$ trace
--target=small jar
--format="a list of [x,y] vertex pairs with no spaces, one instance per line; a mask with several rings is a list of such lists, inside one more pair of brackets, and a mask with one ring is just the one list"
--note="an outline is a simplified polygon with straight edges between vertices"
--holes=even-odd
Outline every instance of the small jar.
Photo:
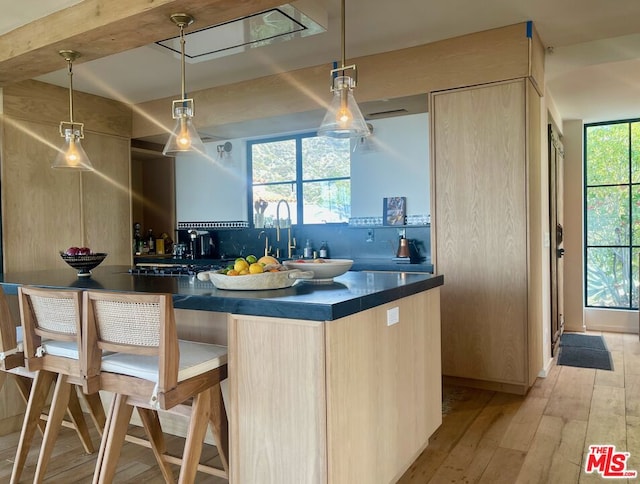
[[328,258],[328,251],[327,242],[325,241],[323,241],[319,250],[319,257],[322,258]]
[[303,252],[304,259],[305,258],[309,258],[309,259],[313,257],[313,250],[310,239],[307,239],[306,242]]

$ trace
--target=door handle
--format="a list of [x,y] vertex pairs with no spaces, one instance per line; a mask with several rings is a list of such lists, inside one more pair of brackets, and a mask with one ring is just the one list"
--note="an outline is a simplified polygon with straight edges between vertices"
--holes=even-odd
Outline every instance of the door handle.
[[557,256],[558,258],[562,258],[564,256],[565,250],[564,248],[558,248],[557,250],[556,248]]

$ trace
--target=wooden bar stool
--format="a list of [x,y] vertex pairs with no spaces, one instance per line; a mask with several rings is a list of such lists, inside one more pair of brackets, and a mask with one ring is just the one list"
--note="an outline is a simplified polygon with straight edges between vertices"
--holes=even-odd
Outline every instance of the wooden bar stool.
[[[83,385],[84,379],[80,366],[81,290],[53,290],[30,287],[19,287],[18,294],[24,341],[24,357],[28,369],[35,378],[29,394],[26,411],[11,479],[12,483],[19,480],[33,436],[52,386],[56,382],[33,482],[41,483],[66,411],[70,414],[72,422],[80,437],[87,453],[93,453],[94,449],[83,414],[75,385]],[[91,416],[100,434],[107,419],[98,393],[85,397]]]
[[[85,291],[83,303],[83,367],[86,372],[85,392],[103,390],[115,393],[109,412],[93,479],[93,483],[109,483],[113,480],[119,457],[134,406],[138,410],[151,446],[166,481],[175,482],[170,464],[180,464],[179,482],[193,483],[198,470],[228,478],[228,442],[227,421],[219,383],[227,376],[227,347],[217,345],[178,340],[171,294],[116,293],[104,291]],[[163,437],[155,410],[167,410],[191,416],[182,459],[166,454]],[[203,441],[209,423],[223,464],[223,469],[215,469],[199,464]]]

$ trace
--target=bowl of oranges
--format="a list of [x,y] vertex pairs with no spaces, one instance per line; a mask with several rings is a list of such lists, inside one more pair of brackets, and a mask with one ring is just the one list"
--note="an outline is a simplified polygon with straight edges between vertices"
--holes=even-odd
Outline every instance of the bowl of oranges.
[[209,280],[217,289],[234,290],[267,290],[291,287],[295,282],[301,279],[310,279],[314,276],[313,272],[289,268],[283,265],[274,257],[266,256],[259,258],[249,255],[250,256],[237,258],[225,268],[217,271],[205,271],[197,274],[198,279],[204,281]]

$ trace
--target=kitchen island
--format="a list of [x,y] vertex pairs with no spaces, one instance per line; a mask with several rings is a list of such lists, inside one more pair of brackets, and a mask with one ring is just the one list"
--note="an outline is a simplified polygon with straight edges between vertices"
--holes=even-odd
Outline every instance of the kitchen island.
[[7,294],[15,294],[19,285],[28,284],[50,287],[172,293],[181,337],[229,345],[229,401],[231,483],[389,483],[398,479],[428,443],[428,439],[441,422],[440,289],[444,277],[432,274],[349,272],[326,285],[299,281],[292,288],[264,291],[221,291],[193,276],[140,276],[128,274],[128,266],[106,266],[95,269],[91,278],[77,278],[70,269],[4,274],[0,282]]

